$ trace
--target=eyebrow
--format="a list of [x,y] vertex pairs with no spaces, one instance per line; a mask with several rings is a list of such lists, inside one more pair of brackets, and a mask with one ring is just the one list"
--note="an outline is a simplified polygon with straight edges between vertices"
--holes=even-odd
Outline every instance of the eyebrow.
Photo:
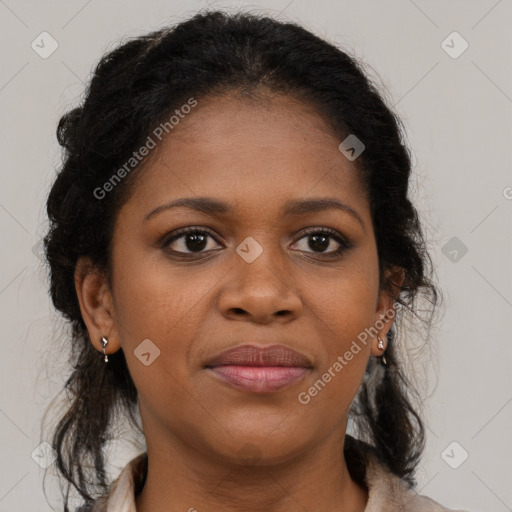
[[[284,216],[301,215],[323,211],[330,209],[336,209],[348,213],[358,220],[362,227],[365,227],[363,219],[355,209],[348,205],[334,198],[326,197],[321,198],[292,200],[286,202],[283,208],[282,212]],[[177,199],[169,203],[164,204],[154,209],[145,216],[144,221],[145,222],[154,216],[162,212],[178,207],[184,207],[198,211],[213,216],[227,214],[233,212],[233,208],[227,203],[217,199],[206,197],[186,197]]]

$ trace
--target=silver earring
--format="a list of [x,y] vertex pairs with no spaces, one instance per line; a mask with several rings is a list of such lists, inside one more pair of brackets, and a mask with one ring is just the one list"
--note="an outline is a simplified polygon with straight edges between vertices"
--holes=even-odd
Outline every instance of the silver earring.
[[102,336],[101,341],[101,342],[103,346],[104,361],[107,362],[108,362],[108,357],[105,352],[105,349],[108,343],[108,339]]
[[[378,348],[380,349],[385,349],[383,341],[379,335],[378,336]],[[387,366],[387,361],[385,357],[384,352],[381,357],[380,355],[380,361],[383,366]]]

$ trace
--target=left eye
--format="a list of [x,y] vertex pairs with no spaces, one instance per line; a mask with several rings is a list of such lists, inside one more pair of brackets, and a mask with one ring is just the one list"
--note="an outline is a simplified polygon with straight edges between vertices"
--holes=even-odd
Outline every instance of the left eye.
[[[300,249],[306,252],[316,252],[321,254],[325,253],[330,254],[335,254],[340,253],[342,250],[350,248],[350,244],[340,235],[335,231],[328,228],[323,228],[321,229],[315,228],[309,231],[302,237],[298,240],[306,240],[306,248],[310,248],[314,250],[308,251],[305,249]],[[333,241],[337,243],[339,247],[332,250],[326,250],[331,246]]]

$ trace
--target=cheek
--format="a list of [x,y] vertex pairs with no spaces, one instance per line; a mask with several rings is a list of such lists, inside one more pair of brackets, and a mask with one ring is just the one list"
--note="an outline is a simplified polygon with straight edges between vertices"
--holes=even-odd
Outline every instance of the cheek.
[[[144,254],[138,255],[133,250],[128,259],[121,256],[127,249],[119,246],[118,258],[114,260],[114,274],[113,279],[116,319],[120,334],[122,348],[125,354],[130,373],[140,394],[147,397],[151,395],[158,396],[165,390],[170,401],[174,387],[179,391],[187,385],[189,353],[204,321],[206,304],[205,297],[214,285],[213,274],[198,270],[192,282],[191,273],[182,268],[171,268],[164,260],[154,263]],[[147,367],[143,363],[144,357],[137,357],[146,352],[151,354],[145,359],[151,361],[157,356]],[[141,353],[142,347],[148,346],[148,350]],[[180,401],[179,392],[173,399]]]
[[328,390],[322,392],[324,399],[336,399],[351,397],[356,393],[365,370],[370,352],[373,333],[370,329],[373,325],[378,294],[378,271],[372,266],[371,255],[366,260],[339,270],[336,274],[308,294],[309,300],[308,308],[312,311],[322,345],[322,355],[317,376],[323,381],[318,385],[322,389],[322,382]]
[[[321,415],[325,415],[327,410],[332,408],[340,413],[347,410],[352,402],[361,384],[370,354],[371,338],[366,331],[371,327],[375,310],[374,306],[375,296],[371,286],[356,289],[347,285],[346,289],[340,285],[336,289],[334,294],[326,294],[323,307],[318,307],[314,312],[318,334],[318,339],[322,346],[318,352],[321,356],[313,378],[307,387],[300,389],[303,395],[298,395],[298,401],[311,411],[315,410]],[[332,419],[336,419],[335,413]]]
[[[128,253],[126,248],[119,246],[117,253],[119,257],[114,260],[114,288],[116,317],[126,337],[143,339],[152,337],[159,340],[163,340],[189,325],[197,325],[199,311],[201,307],[201,299],[208,291],[211,286],[207,274],[198,276],[191,280],[191,273],[184,268],[173,267],[161,257],[157,260],[143,251]],[[130,254],[130,258],[123,258],[122,254]]]
[[129,372],[137,389],[140,401],[157,414],[163,410],[171,410],[175,408],[186,408],[186,397],[191,395],[182,393],[188,386],[188,369],[187,364],[189,348],[201,323],[198,317],[200,308],[192,306],[198,301],[194,294],[183,293],[180,281],[170,277],[155,268],[147,267],[132,273],[130,279],[122,279],[115,290],[117,318],[120,331],[122,349],[125,355]]
[[373,323],[378,297],[378,273],[377,262],[372,260],[372,256],[361,252],[354,259],[330,274],[322,276],[321,280],[314,283],[308,278],[307,290],[304,296],[308,301],[308,307],[321,321],[321,325],[328,329],[327,338],[345,342],[357,335]]

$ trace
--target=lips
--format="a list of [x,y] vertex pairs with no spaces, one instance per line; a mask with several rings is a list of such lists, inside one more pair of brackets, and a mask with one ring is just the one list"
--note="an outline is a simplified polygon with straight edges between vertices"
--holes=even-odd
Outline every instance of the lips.
[[205,366],[212,367],[223,365],[254,366],[274,366],[312,368],[312,363],[306,356],[298,352],[283,345],[272,345],[264,347],[260,347],[255,345],[245,344],[224,351],[210,359]]
[[205,366],[214,377],[219,379],[224,383],[241,390],[256,393],[262,393],[279,391],[304,378],[313,367],[311,361],[306,356],[283,345],[274,345],[263,347],[252,345],[242,345],[237,347],[224,351],[211,359]]

